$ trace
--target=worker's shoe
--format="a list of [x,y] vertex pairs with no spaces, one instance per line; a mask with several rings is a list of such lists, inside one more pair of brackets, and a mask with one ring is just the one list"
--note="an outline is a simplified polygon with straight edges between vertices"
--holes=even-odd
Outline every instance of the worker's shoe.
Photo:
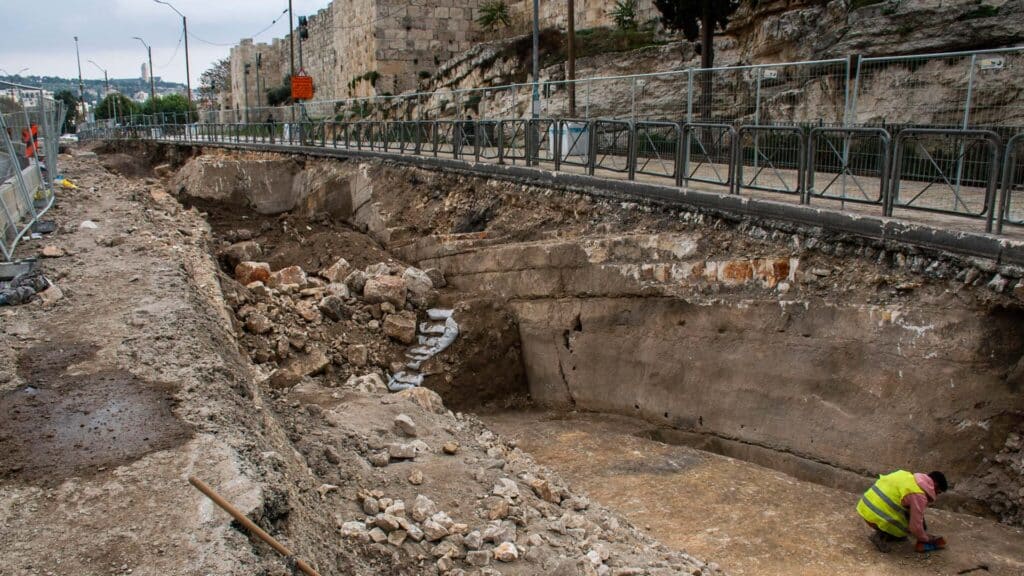
[[883,533],[879,531],[875,531],[870,538],[871,542],[875,545],[879,552],[888,553],[892,550],[892,543],[884,537]]

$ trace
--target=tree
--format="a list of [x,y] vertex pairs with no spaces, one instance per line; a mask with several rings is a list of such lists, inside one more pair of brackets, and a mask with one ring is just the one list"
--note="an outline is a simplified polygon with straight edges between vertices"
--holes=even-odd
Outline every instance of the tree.
[[218,94],[226,94],[230,95],[231,89],[230,58],[225,58],[214,63],[212,67],[202,73],[198,90],[199,98],[212,103],[216,102]]
[[5,114],[20,112],[22,111],[22,106],[17,102],[11,98],[7,97],[0,97],[0,113]]
[[54,99],[63,104],[67,112],[63,132],[68,133],[74,132],[78,120],[81,112],[81,103],[78,98],[69,90],[64,89],[55,93]]
[[97,120],[101,120],[115,118],[127,118],[138,112],[138,105],[129,98],[122,94],[116,93],[110,93],[95,107],[95,116]]
[[[714,64],[714,48],[713,43],[715,26],[724,31],[731,17],[741,5],[741,0],[654,0],[655,7],[660,11],[662,24],[669,30],[681,30],[688,41],[693,42],[700,36],[699,52],[702,58],[701,68],[706,69],[712,68]],[[709,72],[702,72],[699,79],[701,90],[698,113],[703,120],[711,120],[713,105],[713,74]],[[756,5],[757,0],[746,0],[752,5]]]
[[169,122],[177,123],[186,121],[191,110],[187,98],[180,94],[171,94],[166,96],[158,96],[154,99],[147,99],[142,105],[142,112],[146,114],[156,114],[161,116]]

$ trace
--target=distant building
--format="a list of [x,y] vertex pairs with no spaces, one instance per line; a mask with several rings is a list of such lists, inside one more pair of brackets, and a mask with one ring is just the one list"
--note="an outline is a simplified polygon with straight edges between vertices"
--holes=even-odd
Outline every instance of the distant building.
[[139,91],[132,95],[132,100],[138,102],[142,102],[146,101],[149,97],[149,93],[145,91]]
[[147,63],[143,62],[141,65],[141,80],[144,82],[150,82],[150,71]]
[[44,99],[53,100],[54,92],[47,90],[35,90],[15,88],[11,88],[0,91],[0,96],[8,98],[28,108],[39,106],[40,93]]

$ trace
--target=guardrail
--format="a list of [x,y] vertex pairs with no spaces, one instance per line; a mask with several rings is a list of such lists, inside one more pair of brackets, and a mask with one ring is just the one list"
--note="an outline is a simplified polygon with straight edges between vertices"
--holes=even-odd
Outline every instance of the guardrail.
[[332,122],[259,126],[231,124],[199,125],[176,131],[153,126],[99,129],[81,134],[87,138],[139,138],[205,144],[231,143],[270,144],[360,150],[392,154],[443,157],[472,162],[545,166],[609,178],[641,179],[671,186],[707,188],[730,194],[760,193],[803,204],[814,202],[838,203],[838,208],[891,216],[896,212],[929,212],[984,222],[985,231],[1001,233],[1004,225],[1024,226],[1024,210],[1018,210],[1014,192],[1024,186],[1024,174],[1019,159],[1024,150],[1024,132],[1009,139],[1006,146],[993,131],[968,129],[905,128],[893,135],[882,127],[819,127],[748,125],[738,127],[716,123],[681,123],[562,118],[526,120],[401,121]]

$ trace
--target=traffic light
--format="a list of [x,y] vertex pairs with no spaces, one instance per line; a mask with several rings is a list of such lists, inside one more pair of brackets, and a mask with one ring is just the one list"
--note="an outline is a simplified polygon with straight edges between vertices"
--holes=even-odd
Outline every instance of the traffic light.
[[299,16],[298,19],[299,35],[300,39],[309,39],[308,30],[308,26],[307,17],[303,16]]

